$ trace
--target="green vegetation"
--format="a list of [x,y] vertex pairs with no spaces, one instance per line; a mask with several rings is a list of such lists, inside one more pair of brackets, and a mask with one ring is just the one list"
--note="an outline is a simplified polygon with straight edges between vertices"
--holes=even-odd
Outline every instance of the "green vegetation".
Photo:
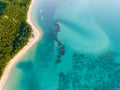
[[0,2],[0,17],[3,13],[3,11],[6,7],[6,3]]
[[31,0],[0,0],[0,76],[1,76],[4,70],[4,69],[11,58],[21,50],[19,49],[22,49],[27,43],[31,35],[32,31],[31,27],[26,23],[27,13]]

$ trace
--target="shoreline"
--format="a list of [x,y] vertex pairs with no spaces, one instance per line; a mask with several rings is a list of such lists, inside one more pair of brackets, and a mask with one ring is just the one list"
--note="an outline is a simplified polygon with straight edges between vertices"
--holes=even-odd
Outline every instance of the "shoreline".
[[35,36],[32,38],[30,38],[28,43],[26,43],[28,44],[24,46],[17,54],[18,55],[16,55],[9,61],[7,66],[6,66],[2,76],[1,75],[0,84],[0,90],[3,90],[4,86],[5,86],[6,82],[7,81],[11,71],[12,71],[12,69],[17,62],[20,61],[21,58],[25,55],[26,55],[26,54],[35,43],[40,39],[41,39],[42,33],[34,24],[31,19],[31,15],[30,17],[31,13],[32,7],[34,3],[35,0],[32,0],[30,3],[30,4],[27,14],[27,20],[26,20],[28,24],[32,27],[32,34]]

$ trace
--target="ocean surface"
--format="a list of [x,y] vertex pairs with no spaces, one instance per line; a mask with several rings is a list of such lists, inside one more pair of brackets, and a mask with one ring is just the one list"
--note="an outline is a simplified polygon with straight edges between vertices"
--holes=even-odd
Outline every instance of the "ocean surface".
[[35,45],[31,49],[26,56],[21,59],[13,68],[5,87],[4,90],[120,90],[120,32],[120,0],[36,0],[32,9],[31,17],[33,21],[36,26],[42,29],[43,35],[41,40]]

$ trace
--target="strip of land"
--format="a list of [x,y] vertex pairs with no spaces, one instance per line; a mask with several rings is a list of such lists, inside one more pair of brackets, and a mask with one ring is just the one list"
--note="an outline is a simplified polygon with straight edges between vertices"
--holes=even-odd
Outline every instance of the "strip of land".
[[39,28],[36,27],[33,22],[31,18],[31,14],[32,8],[33,5],[35,0],[32,0],[31,4],[28,11],[27,18],[27,22],[31,25],[33,32],[32,31],[33,37],[30,38],[29,41],[25,47],[13,58],[12,58],[6,67],[0,81],[0,90],[3,90],[4,86],[5,86],[6,82],[7,81],[11,71],[14,65],[27,53],[30,48],[32,48],[33,45],[41,38],[42,34],[39,29]]

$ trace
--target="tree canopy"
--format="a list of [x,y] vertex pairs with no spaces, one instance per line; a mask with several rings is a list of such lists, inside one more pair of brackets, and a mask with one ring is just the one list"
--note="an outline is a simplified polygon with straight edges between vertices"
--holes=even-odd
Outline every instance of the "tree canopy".
[[27,13],[31,0],[0,0],[0,76],[1,76],[3,72],[5,67],[11,58],[13,58],[13,56],[17,54],[19,51],[20,50],[26,45],[31,35],[32,31],[31,27],[27,24],[26,20],[27,16]]

